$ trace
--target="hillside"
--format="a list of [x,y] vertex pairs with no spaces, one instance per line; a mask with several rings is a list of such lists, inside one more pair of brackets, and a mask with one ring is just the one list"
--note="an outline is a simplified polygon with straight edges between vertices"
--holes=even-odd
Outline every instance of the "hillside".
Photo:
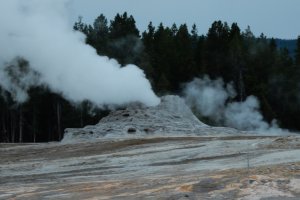
[[275,39],[276,43],[279,49],[280,48],[287,48],[289,52],[289,55],[293,58],[295,57],[295,53],[297,41],[296,39],[292,39],[288,40],[284,39]]

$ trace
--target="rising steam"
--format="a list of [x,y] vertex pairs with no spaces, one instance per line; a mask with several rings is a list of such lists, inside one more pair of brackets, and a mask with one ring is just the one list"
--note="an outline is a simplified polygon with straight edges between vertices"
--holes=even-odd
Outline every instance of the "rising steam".
[[[31,86],[40,85],[45,85],[53,91],[60,93],[66,98],[74,102],[79,102],[85,100],[89,100],[97,105],[106,104],[122,104],[134,101],[139,101],[147,105],[152,106],[158,104],[159,100],[152,90],[149,82],[145,77],[144,72],[134,65],[131,65],[121,68],[117,62],[106,57],[97,55],[95,49],[85,44],[85,38],[83,34],[72,31],[66,20],[67,18],[65,5],[67,0],[9,0],[7,1],[1,1],[0,12],[0,84],[5,90],[9,91],[17,102],[24,102],[28,98],[27,91]],[[28,65],[30,69],[23,70],[23,67],[12,70],[11,67],[15,66],[16,58],[21,58],[28,61]],[[18,76],[11,77],[11,70]],[[21,73],[22,77],[17,75]]]
[[236,128],[242,130],[265,132],[278,134],[284,132],[284,130],[280,129],[277,125],[275,120],[270,124],[264,121],[263,117],[259,110],[260,108],[258,99],[254,96],[248,96],[245,101],[241,102],[230,102],[230,100],[236,96],[236,92],[231,84],[225,84],[222,79],[212,80],[207,76],[201,79],[197,78],[191,82],[185,85],[184,94],[187,104],[201,116],[207,118],[213,122],[218,125],[223,125]]

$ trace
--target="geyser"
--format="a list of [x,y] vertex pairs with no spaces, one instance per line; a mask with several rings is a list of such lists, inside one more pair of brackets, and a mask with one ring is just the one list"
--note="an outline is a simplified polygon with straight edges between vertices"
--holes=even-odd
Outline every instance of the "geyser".
[[[158,104],[159,100],[152,90],[150,83],[145,77],[144,72],[135,65],[129,65],[122,68],[116,61],[103,56],[98,56],[93,48],[85,44],[85,36],[81,33],[72,31],[67,21],[66,0],[10,0],[1,2],[0,13],[0,48],[1,52],[0,57],[0,84],[2,88],[12,93],[14,100],[21,103],[27,100],[27,90],[32,86],[41,85],[45,85],[53,91],[60,93],[66,98],[73,102],[79,102],[85,100],[89,100],[97,105],[108,104],[123,104],[135,101],[141,102],[149,106],[153,106]],[[29,61],[30,70],[22,74],[22,79],[17,85],[8,72],[7,68],[17,56]],[[39,74],[37,81],[32,81],[32,74]]]

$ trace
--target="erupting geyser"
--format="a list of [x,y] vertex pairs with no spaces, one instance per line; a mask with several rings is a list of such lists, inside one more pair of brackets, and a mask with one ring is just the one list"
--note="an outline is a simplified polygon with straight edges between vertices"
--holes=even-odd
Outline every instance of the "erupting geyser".
[[[66,98],[74,102],[79,102],[83,100],[89,100],[97,105],[108,104],[121,104],[138,101],[150,106],[158,105],[159,100],[152,90],[149,82],[145,77],[143,71],[133,64],[122,68],[116,61],[103,56],[98,56],[93,48],[85,44],[85,38],[83,34],[72,31],[66,19],[66,0],[10,0],[1,2],[0,13],[0,48],[1,52],[0,57],[0,85],[6,90],[10,92],[15,100],[19,102],[24,102],[27,98],[27,91],[31,86],[40,85],[46,85],[52,90],[62,94]],[[17,74],[23,73],[17,82],[8,74],[7,66],[17,57],[21,57],[29,62],[30,70],[25,73],[19,70]]]

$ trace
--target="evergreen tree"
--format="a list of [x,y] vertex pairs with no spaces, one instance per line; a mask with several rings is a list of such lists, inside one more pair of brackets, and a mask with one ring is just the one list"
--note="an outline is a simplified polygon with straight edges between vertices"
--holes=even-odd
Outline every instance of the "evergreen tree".
[[[76,21],[73,27],[73,30],[82,32],[83,33],[88,37],[92,31],[92,26],[86,24],[82,22],[83,17],[79,16],[78,19],[77,23]],[[87,41],[89,40],[87,37]]]
[[103,14],[100,14],[95,20],[93,24],[93,28],[90,36],[89,36],[91,41],[91,45],[97,50],[98,54],[102,55],[107,53],[107,47],[109,35],[109,31],[108,22],[106,18]]
[[297,66],[300,66],[300,36],[298,36],[297,40],[297,44],[295,52],[295,62]]
[[[229,34],[230,30],[226,22],[224,24],[220,21],[215,21],[209,29],[207,35],[206,42],[205,40],[204,60],[204,64],[207,70],[206,73],[212,77],[213,78],[222,77],[223,74],[226,74],[226,68],[224,68],[224,61],[226,60],[228,53],[228,46]],[[229,80],[224,80],[227,81]]]
[[178,90],[181,83],[183,83],[189,81],[196,76],[195,64],[193,56],[192,39],[191,35],[189,33],[188,28],[186,24],[184,24],[179,27],[177,34],[175,35],[176,55],[174,55],[175,63],[175,67],[174,65],[171,69],[172,77],[172,81],[175,90]]
[[171,28],[171,32],[173,38],[174,37],[177,35],[178,29],[176,24],[174,22]]
[[132,15],[131,14],[128,18],[127,12],[124,12],[122,15],[118,14],[115,16],[114,20],[111,21],[109,29],[110,31],[110,38],[112,39],[116,39],[128,36],[129,35],[139,37],[139,31],[136,26],[135,21]]
[[198,38],[198,32],[196,24],[194,24],[193,23],[191,32],[192,38],[193,40],[197,40]]
[[144,61],[146,58],[147,62],[145,63],[139,63],[145,71],[146,74],[148,78],[152,82],[154,81],[153,78],[155,76],[153,66],[153,59],[155,55],[154,44],[154,40],[155,28],[152,23],[151,21],[148,26],[148,30],[143,32],[142,35],[142,41],[145,48],[144,57]]
[[146,52],[151,56],[155,55],[154,54],[154,40],[155,28],[152,23],[151,21],[148,26],[148,30],[143,32],[142,37],[143,44],[145,45]]
[[[162,82],[170,82],[171,76],[171,69],[175,64],[174,56],[176,55],[176,49],[173,34],[171,29],[167,27],[165,28],[162,23],[158,26],[158,27],[156,31],[155,31],[153,43],[154,47],[154,54],[152,60],[152,64],[154,71],[154,75],[153,79],[155,84],[159,82],[157,81],[163,79],[164,81]],[[167,88],[161,88],[156,84],[154,86],[157,92],[158,91],[173,91],[172,84],[160,84]]]
[[134,18],[130,14],[129,18],[126,12],[123,15],[117,14],[111,22],[109,29],[110,33],[109,34],[110,41],[109,42],[108,52],[108,56],[117,59],[121,65],[132,64],[137,64],[143,55],[144,47],[140,39],[139,31],[136,26]]
[[228,62],[227,75],[225,75],[225,79],[228,80],[234,81],[237,92],[237,99],[240,101],[244,101],[246,97],[245,90],[245,85],[244,74],[245,70],[244,55],[245,53],[243,47],[243,40],[242,35],[240,29],[237,24],[238,23],[233,23],[230,30],[229,37],[229,54],[227,62]]

